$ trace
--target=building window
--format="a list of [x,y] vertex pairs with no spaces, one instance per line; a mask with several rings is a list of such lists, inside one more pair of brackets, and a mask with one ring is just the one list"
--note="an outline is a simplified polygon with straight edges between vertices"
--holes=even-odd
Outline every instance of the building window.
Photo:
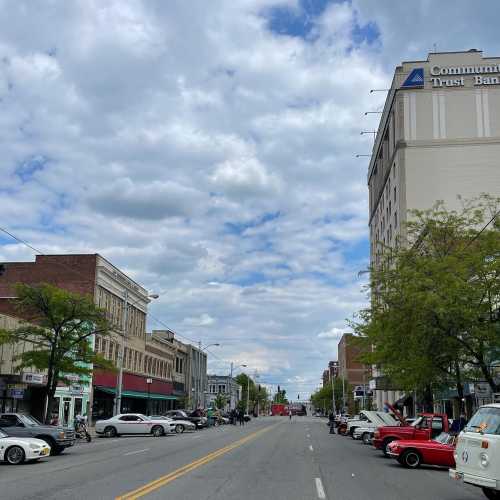
[[107,359],[111,360],[113,355],[114,347],[114,342],[110,341],[109,340],[107,355]]
[[394,199],[394,203],[396,203],[396,186],[394,186],[393,195]]
[[397,228],[398,223],[398,219],[397,212],[395,212],[394,215],[394,227]]
[[101,344],[101,337],[97,336],[96,335],[95,342],[95,351],[97,354],[100,350]]

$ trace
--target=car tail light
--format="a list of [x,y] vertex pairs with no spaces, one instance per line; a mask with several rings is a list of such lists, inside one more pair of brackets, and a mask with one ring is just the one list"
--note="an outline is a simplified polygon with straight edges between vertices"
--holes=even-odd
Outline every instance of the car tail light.
[[489,445],[489,442],[487,441],[482,441],[481,446],[481,448],[486,449],[488,449]]

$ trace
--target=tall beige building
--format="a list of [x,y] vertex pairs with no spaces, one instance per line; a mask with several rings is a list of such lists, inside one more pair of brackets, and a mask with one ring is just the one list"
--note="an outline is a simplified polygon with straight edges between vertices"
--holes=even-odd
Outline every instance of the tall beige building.
[[[378,242],[388,245],[394,244],[410,209],[428,209],[438,200],[443,200],[448,208],[457,208],[459,204],[458,196],[470,198],[485,192],[500,196],[500,58],[485,58],[478,49],[464,52],[430,53],[426,60],[404,62],[396,68],[390,90],[388,94],[375,140],[368,173],[370,246],[372,262],[376,263]],[[384,401],[392,402],[402,396],[383,384],[382,377],[371,380],[371,388],[376,390],[377,405],[380,409]]]

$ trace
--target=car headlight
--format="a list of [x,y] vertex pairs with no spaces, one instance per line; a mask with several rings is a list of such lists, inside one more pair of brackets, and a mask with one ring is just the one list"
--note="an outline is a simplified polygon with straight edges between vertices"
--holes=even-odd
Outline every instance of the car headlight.
[[487,454],[483,452],[484,453],[481,453],[479,457],[481,466],[484,468],[486,468],[489,464],[489,458]]
[[35,450],[37,450],[41,448],[41,446],[37,444],[33,443],[30,443],[29,445],[30,449]]

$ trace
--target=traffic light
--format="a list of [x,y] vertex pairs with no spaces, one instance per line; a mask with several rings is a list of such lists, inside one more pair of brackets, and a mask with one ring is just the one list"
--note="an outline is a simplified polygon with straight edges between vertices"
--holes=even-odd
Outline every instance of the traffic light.
[[297,398],[299,401],[300,397],[300,394],[298,394]]
[[4,274],[5,270],[5,265],[0,263],[0,276]]
[[261,386],[259,383],[258,387],[258,391],[260,394],[261,390]]

